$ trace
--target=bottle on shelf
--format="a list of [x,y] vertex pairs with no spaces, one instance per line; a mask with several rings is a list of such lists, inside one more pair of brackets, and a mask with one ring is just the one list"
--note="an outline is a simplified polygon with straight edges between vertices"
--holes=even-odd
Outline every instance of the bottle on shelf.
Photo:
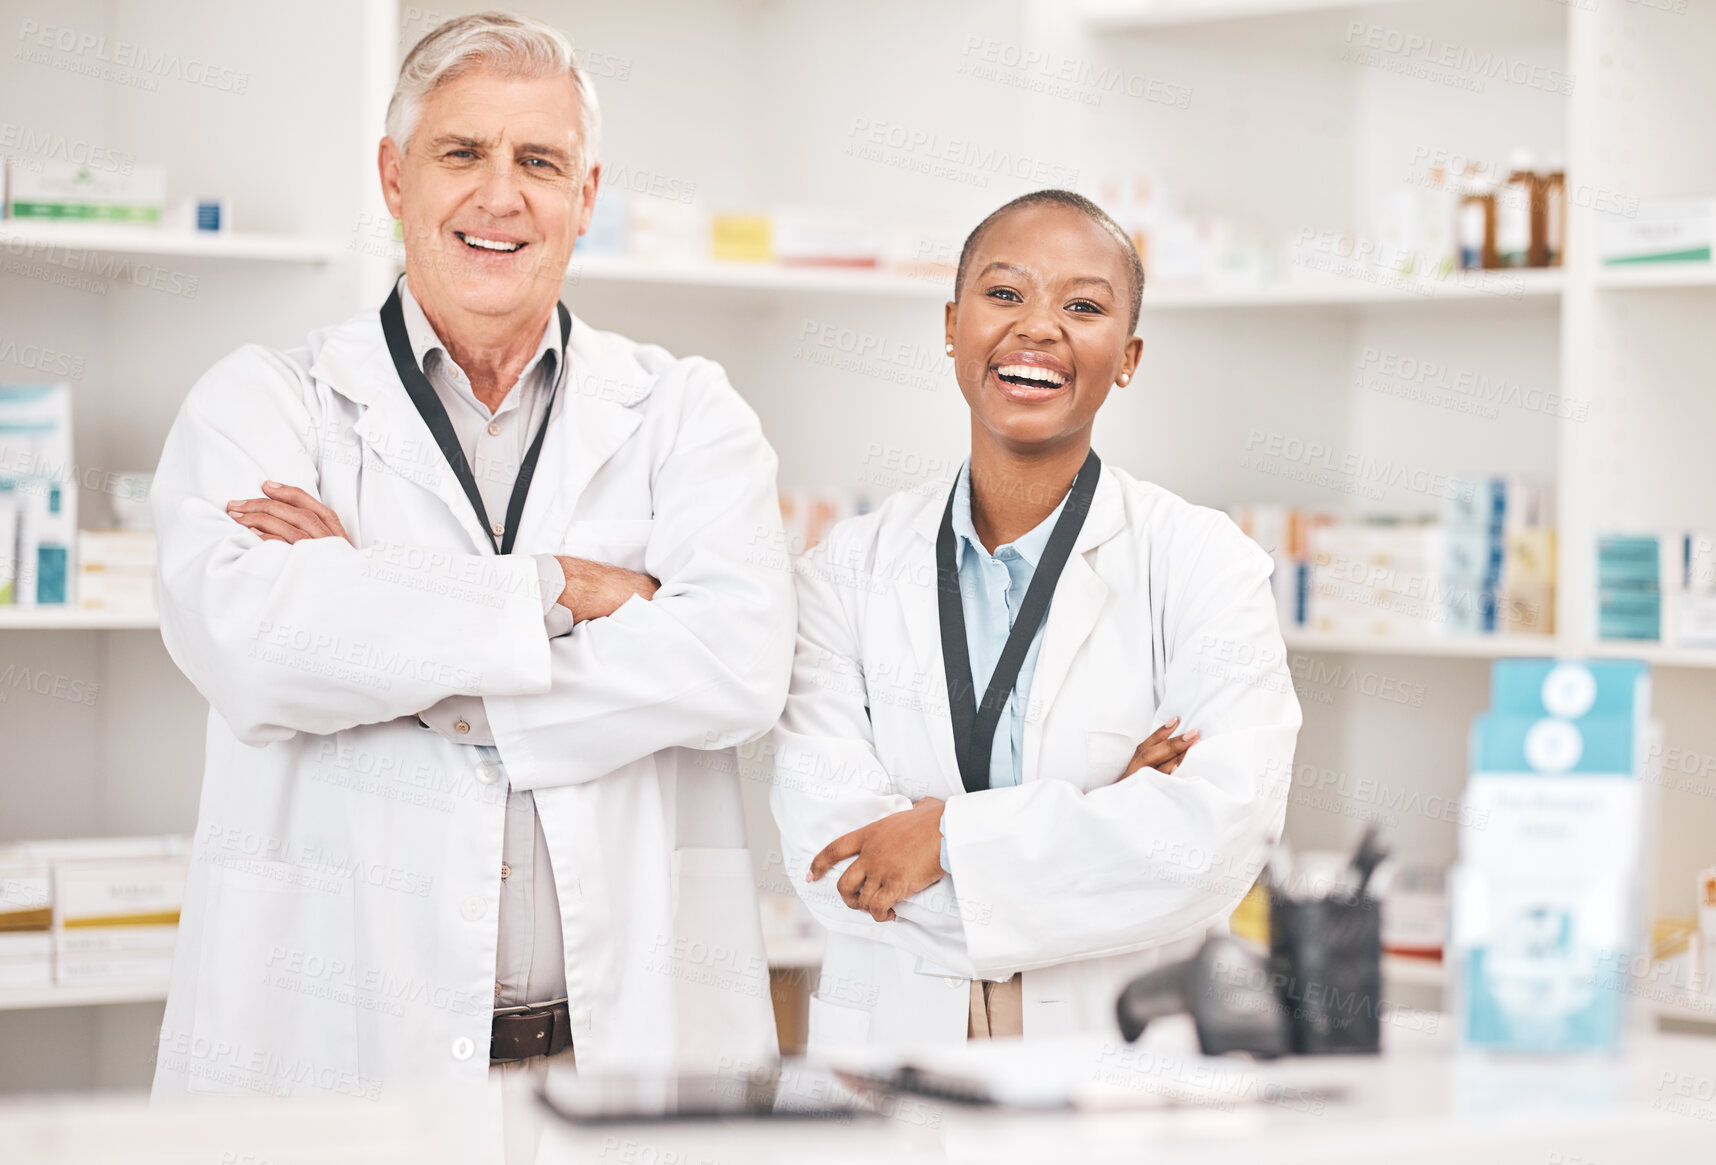
[[1548,159],[1546,172],[1540,177],[1544,212],[1545,264],[1557,268],[1563,265],[1566,223],[1566,187],[1564,162],[1560,155],[1551,154]]
[[1544,214],[1543,179],[1538,173],[1538,161],[1528,148],[1519,148],[1508,155],[1508,172],[1500,190],[1496,190],[1496,264],[1505,268],[1545,268],[1551,264],[1546,241],[1546,218]]
[[1509,171],[1495,197],[1495,241],[1496,265],[1508,268],[1547,266],[1543,206],[1534,156],[1529,149],[1517,148],[1509,155]]
[[1496,267],[1496,198],[1494,181],[1480,172],[1475,172],[1464,184],[1459,207],[1458,234],[1460,267],[1467,270],[1484,269]]

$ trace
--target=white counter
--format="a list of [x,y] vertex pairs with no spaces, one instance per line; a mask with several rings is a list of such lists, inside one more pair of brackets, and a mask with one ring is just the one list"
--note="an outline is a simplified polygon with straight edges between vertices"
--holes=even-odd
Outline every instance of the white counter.
[[[1716,1162],[1716,1041],[1703,1036],[1643,1036],[1623,1059],[1570,1062],[1499,1061],[1454,1057],[1445,1035],[1393,1032],[1385,1057],[1293,1059],[1267,1077],[1289,1085],[1278,1103],[1251,1103],[1213,1098],[1202,1104],[1142,1111],[1019,1113],[926,1102],[904,1102],[892,1116],[835,1123],[823,1120],[581,1127],[554,1123],[545,1134],[539,1159],[544,1164],[600,1162],[604,1165],[822,1165],[887,1161],[984,1165],[1055,1162],[1169,1165],[1335,1165],[1596,1165]],[[1153,1076],[1134,1067],[1114,1075],[1146,1091]],[[1345,1091],[1345,1099],[1326,1099],[1291,1086],[1295,1080],[1308,1090],[1326,1085]]]
[[[1312,1100],[1290,1089],[1280,1103],[1258,1104],[1213,1099],[1207,1104],[1159,1110],[1026,1114],[909,1100],[886,1116],[845,1120],[573,1126],[550,1122],[541,1144],[540,1162],[612,1165],[832,1165],[866,1163],[1148,1162],[1152,1165],[1333,1165],[1346,1162],[1389,1165],[1618,1165],[1716,1161],[1716,1039],[1661,1035],[1641,1038],[1623,1060],[1576,1063],[1489,1063],[1452,1057],[1442,1036],[1392,1032],[1384,1057],[1288,1061],[1272,1078],[1345,1089],[1346,1099]],[[487,1155],[486,1104],[479,1098],[431,1097],[393,1088],[383,1103],[225,1101],[188,1108],[151,1109],[138,1097],[17,1098],[0,1104],[0,1165],[371,1165],[475,1161]]]

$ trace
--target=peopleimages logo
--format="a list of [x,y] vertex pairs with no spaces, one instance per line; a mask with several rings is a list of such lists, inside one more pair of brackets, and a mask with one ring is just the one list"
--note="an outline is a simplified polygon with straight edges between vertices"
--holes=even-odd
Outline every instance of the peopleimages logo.
[[[247,91],[250,74],[173,52],[152,49],[127,40],[110,40],[104,35],[26,19],[21,22],[18,40],[23,43],[17,55],[22,59],[88,74],[153,90],[161,77],[240,96]],[[82,66],[67,64],[36,50],[51,50],[88,63]]]

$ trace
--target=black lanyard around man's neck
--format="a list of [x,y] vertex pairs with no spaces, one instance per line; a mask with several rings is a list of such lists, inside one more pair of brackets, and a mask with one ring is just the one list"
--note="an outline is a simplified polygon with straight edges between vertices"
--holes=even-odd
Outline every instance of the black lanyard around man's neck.
[[957,763],[965,789],[970,793],[990,788],[990,755],[1000,716],[1015,685],[1029,648],[1047,613],[1056,584],[1089,511],[1101,468],[1099,456],[1091,449],[1067,495],[1064,508],[1051,533],[980,704],[973,706],[974,689],[957,565],[956,543],[952,522],[957,480],[944,510],[937,540],[937,572],[940,630]]
[[379,312],[387,344],[401,382],[431,432],[497,554],[511,554],[522,513],[545,438],[559,384],[566,376],[566,355],[571,329],[570,314],[563,304],[556,303],[563,340],[555,379],[550,389],[542,421],[520,466],[507,509],[501,538],[498,543],[477,484],[446,410],[415,358],[404,319],[401,299],[397,285]]

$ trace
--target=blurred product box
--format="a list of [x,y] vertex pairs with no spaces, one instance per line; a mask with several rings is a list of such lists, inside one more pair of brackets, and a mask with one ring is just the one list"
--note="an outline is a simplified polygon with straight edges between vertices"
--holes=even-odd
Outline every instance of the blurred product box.
[[1614,1052],[1621,1037],[1629,980],[1608,972],[1639,950],[1646,804],[1642,780],[1649,738],[1650,674],[1647,665],[1630,661],[1500,660],[1492,669],[1491,710],[1473,724],[1471,773],[1463,802],[1458,863],[1450,881],[1455,1010],[1466,1045],[1498,1052],[1557,1053]]
[[21,221],[44,220],[159,225],[162,220],[166,189],[165,170],[159,166],[136,165],[129,172],[95,169],[73,162],[45,161],[33,168],[11,167],[7,174],[7,217]]
[[107,480],[110,486],[107,497],[115,528],[128,530],[151,530],[155,527],[150,501],[153,471],[133,471],[113,474]]
[[169,975],[188,867],[189,843],[183,836],[36,840],[0,847],[0,989],[100,983],[161,982]]
[[882,250],[882,234],[873,215],[862,211],[800,208],[780,208],[773,215],[773,248],[776,259],[781,265],[856,268],[873,268],[880,265]]
[[83,530],[78,533],[78,578],[76,590],[79,606],[84,609],[147,616],[156,613],[156,538],[153,530]]
[[766,263],[773,260],[774,252],[771,240],[771,220],[765,215],[715,214],[711,221],[711,257],[717,261],[730,262]]
[[870,511],[869,497],[861,491],[810,490],[786,488],[778,492],[787,552],[792,557],[798,557],[815,548],[839,521]]
[[11,567],[13,603],[24,606],[65,604],[71,601],[73,588],[72,558],[75,548],[77,494],[72,446],[71,389],[67,384],[0,384],[0,513],[0,536],[12,533],[0,551]]
[[1656,263],[1709,263],[1712,259],[1712,238],[1716,225],[1716,198],[1676,198],[1672,199],[1644,199],[1638,203],[1636,216],[1630,218],[1615,214],[1601,215],[1601,251],[1603,264],[1610,266]]
[[1510,476],[1456,480],[1441,512],[1449,533],[1443,580],[1447,628],[1454,633],[1549,634],[1554,631],[1555,541],[1549,486],[1525,477]]
[[91,168],[72,161],[43,161],[35,166],[11,166],[7,172],[7,218],[22,221],[81,221],[85,223],[124,223],[153,226],[160,225],[161,213],[166,205],[166,171],[160,166],[132,166],[129,173]]
[[678,202],[655,198],[632,199],[628,227],[631,256],[642,263],[691,265],[707,262],[709,254],[709,220],[706,211],[695,202]]
[[896,274],[933,280],[946,280],[950,289],[964,241],[973,224],[962,216],[928,213],[917,213],[908,215],[889,215],[882,227],[881,262],[883,267]]
[[1608,640],[1660,640],[1662,625],[1662,591],[1661,540],[1653,535],[1629,535],[1611,534],[1598,537],[1598,638]]
[[1404,864],[1395,870],[1382,901],[1382,944],[1385,952],[1396,955],[1441,961],[1447,934],[1446,868],[1440,866]]
[[169,973],[185,887],[188,863],[183,857],[140,857],[120,860],[67,860],[54,862],[54,939],[55,981],[61,985],[163,978]]
[[1438,593],[1446,534],[1440,525],[1430,523],[1390,524],[1349,522],[1318,527],[1310,532],[1310,590],[1307,625],[1316,631],[1340,635],[1417,636],[1440,634],[1446,629]]
[[35,988],[49,985],[52,980],[51,946],[52,904],[50,869],[46,861],[15,855],[0,857],[0,988]]
[[1269,553],[1274,565],[1270,582],[1283,629],[1305,625],[1309,590],[1309,547],[1311,531],[1338,521],[1334,514],[1273,504],[1235,506],[1230,512],[1237,526]]
[[603,185],[599,189],[588,230],[575,241],[574,264],[581,259],[598,256],[615,257],[627,255],[630,249],[630,234],[631,200],[628,192],[623,186]]

